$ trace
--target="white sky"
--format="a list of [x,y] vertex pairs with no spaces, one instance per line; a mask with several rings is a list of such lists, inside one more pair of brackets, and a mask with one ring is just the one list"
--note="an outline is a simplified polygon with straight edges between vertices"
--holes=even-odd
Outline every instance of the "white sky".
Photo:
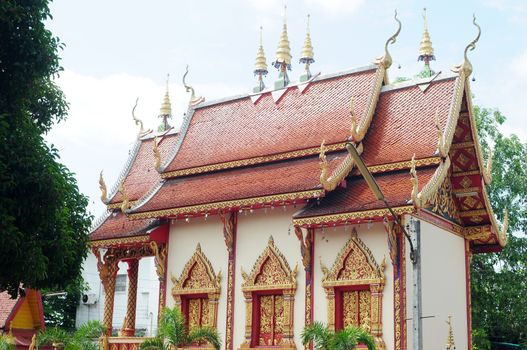
[[[104,208],[99,199],[98,174],[103,168],[108,187],[112,186],[125,162],[138,130],[130,116],[136,97],[140,97],[137,113],[149,128],[157,128],[159,107],[163,96],[166,74],[171,73],[170,87],[174,124],[179,125],[189,97],[181,86],[181,78],[187,63],[191,66],[188,80],[198,93],[209,100],[250,91],[255,83],[252,73],[258,42],[260,24],[264,27],[263,38],[269,71],[266,82],[269,87],[277,76],[276,70],[271,67],[281,28],[284,0],[187,0],[183,1],[165,0],[148,1],[128,0],[101,1],[55,0],[51,5],[53,18],[47,25],[67,46],[61,54],[64,71],[58,81],[70,104],[69,119],[55,127],[47,139],[59,149],[64,164],[77,175],[80,190],[91,198],[89,210],[97,217]],[[305,34],[306,14],[311,13],[311,33],[316,59],[311,71],[324,74],[369,64],[376,57],[382,55],[384,42],[394,31],[393,11],[397,8],[404,27],[391,51],[394,61],[389,76],[414,76],[422,66],[416,60],[422,29],[422,8],[427,6],[429,29],[437,60],[431,65],[435,71],[446,71],[462,60],[463,50],[476,33],[471,23],[472,13],[476,13],[483,32],[475,51],[469,53],[476,79],[472,84],[476,105],[499,108],[508,118],[503,130],[508,133],[516,133],[523,141],[527,141],[527,123],[523,112],[527,110],[527,99],[520,96],[527,78],[527,2],[520,0],[447,1],[347,0],[288,0],[287,20],[294,65],[290,76],[293,81],[303,72],[297,61]]]

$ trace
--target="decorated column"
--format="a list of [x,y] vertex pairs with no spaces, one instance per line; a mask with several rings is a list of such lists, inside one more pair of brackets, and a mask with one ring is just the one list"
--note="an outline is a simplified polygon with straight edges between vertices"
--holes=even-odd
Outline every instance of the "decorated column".
[[228,252],[228,265],[227,288],[227,301],[226,324],[226,333],[225,348],[228,350],[233,350],[233,340],[234,302],[235,292],[234,288],[235,282],[235,255],[236,233],[236,221],[237,217],[235,211],[228,214],[222,213],[220,216],[223,223],[223,230],[224,238]]
[[118,260],[111,249],[106,250],[103,259],[98,248],[93,248],[92,251],[97,259],[97,266],[101,282],[103,286],[105,294],[104,310],[103,323],[106,328],[106,334],[111,337],[112,331],[112,325],[115,289],[116,277],[118,269]]
[[128,271],[127,269],[129,283],[128,290],[127,308],[121,332],[122,336],[134,336],[135,334],[136,303],[137,299],[138,268],[139,264],[139,259],[128,259],[124,261],[128,264]]
[[304,236],[301,227],[295,227],[295,234],[299,240],[300,244],[300,248],[305,275],[305,326],[310,326],[313,322],[313,262],[314,246],[313,242],[314,236],[314,229],[308,229],[304,239]]
[[156,268],[156,272],[158,276],[159,282],[159,293],[158,316],[158,320],[161,316],[162,311],[166,304],[166,273],[167,251],[167,246],[168,245],[164,244],[160,246],[154,241],[150,241],[150,247],[154,256]]

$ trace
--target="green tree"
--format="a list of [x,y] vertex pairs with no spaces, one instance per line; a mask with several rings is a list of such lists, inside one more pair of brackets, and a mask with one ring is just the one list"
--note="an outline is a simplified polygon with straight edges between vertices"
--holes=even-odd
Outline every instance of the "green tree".
[[71,331],[75,330],[76,312],[78,304],[83,292],[87,291],[87,286],[81,276],[79,276],[62,291],[64,294],[55,295],[56,291],[48,290],[42,290],[43,300],[43,310],[45,323],[47,327],[59,327],[66,330]]
[[205,341],[211,344],[216,350],[220,350],[221,346],[221,341],[220,336],[216,330],[210,327],[202,327],[196,328],[188,332],[184,316],[177,307],[172,308],[165,308],[162,313],[159,323],[156,337],[145,340],[140,347],[141,350],[169,350],[199,342]]
[[44,136],[53,125],[66,117],[68,106],[61,91],[54,81],[61,70],[58,53],[64,46],[45,28],[44,21],[51,19],[47,0],[1,0],[0,5],[0,213],[0,230],[3,242],[0,246],[0,290],[7,290],[13,296],[17,295],[20,286],[39,289],[46,288],[64,288],[79,275],[83,259],[87,253],[87,234],[92,219],[86,212],[88,201],[86,196],[80,194],[73,174],[58,161],[59,157],[57,150],[45,142]]
[[351,350],[356,349],[357,345],[361,343],[367,346],[368,350],[375,350],[375,345],[373,337],[368,332],[361,328],[349,326],[337,332],[331,331],[327,326],[320,322],[314,322],[312,325],[305,327],[301,335],[303,345],[307,347],[310,342],[313,342],[314,349],[319,350]]
[[1,334],[0,337],[0,350],[15,350],[15,341],[13,337],[11,335],[7,334]]
[[37,337],[37,348],[40,348],[46,345],[51,346],[54,344],[60,345],[56,348],[62,348],[65,350],[98,350],[99,348],[96,340],[104,333],[105,327],[101,322],[92,320],[82,325],[74,332],[69,332],[63,329],[55,327],[51,327],[44,331],[39,333]]
[[504,208],[509,208],[509,230],[508,243],[501,253],[474,255],[471,266],[472,286],[472,318],[475,337],[475,346],[481,350],[490,348],[486,336],[493,340],[524,344],[527,340],[527,235],[527,146],[515,135],[506,136],[498,129],[507,120],[499,111],[476,107],[474,109],[480,140],[486,158],[491,145],[493,149],[492,183],[489,187],[489,195],[495,212],[501,221]]

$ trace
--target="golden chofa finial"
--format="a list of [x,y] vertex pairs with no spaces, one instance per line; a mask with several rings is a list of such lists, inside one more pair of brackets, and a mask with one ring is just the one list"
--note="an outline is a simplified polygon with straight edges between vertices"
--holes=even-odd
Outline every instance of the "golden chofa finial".
[[171,127],[168,123],[168,119],[172,117],[171,113],[171,104],[169,94],[169,74],[167,74],[166,85],[166,89],[165,93],[160,109],[159,117],[162,118],[162,122],[158,129],[158,131],[162,132],[167,130]]
[[196,97],[194,88],[193,87],[186,84],[186,77],[188,74],[189,70],[189,66],[187,65],[186,67],[186,71],[183,76],[182,81],[187,93],[189,92],[191,93],[191,97],[189,103],[190,106],[194,106],[204,101],[206,99],[203,97]]
[[276,53],[276,58],[272,65],[280,71],[278,82],[277,80],[275,83],[275,89],[283,88],[289,84],[289,79],[287,75],[287,70],[291,70],[291,59],[292,59],[290,46],[287,31],[286,15],[286,11],[287,7],[284,5],[284,21],[279,43]]
[[388,50],[388,45],[390,44],[394,44],[396,41],[396,39],[399,34],[401,30],[402,24],[400,20],[398,19],[397,15],[397,11],[395,10],[394,18],[397,23],[398,23],[398,27],[396,31],[392,36],[388,38],[385,44],[385,52],[383,56],[377,59],[376,59],[375,63],[380,66],[384,67],[384,69],[388,69],[392,64],[392,58]]
[[309,68],[310,64],[315,63],[314,57],[314,53],[310,35],[310,16],[308,13],[307,20],[307,24],[306,37],[302,48],[301,55],[299,62],[305,64],[305,73],[300,77],[300,81],[306,81],[310,79],[312,75]]
[[448,325],[448,334],[447,339],[446,350],[454,350],[456,349],[454,339],[452,324],[452,320],[451,322],[452,316],[450,315],[449,314],[447,323]]
[[101,169],[99,180],[99,187],[101,191],[101,198],[100,196],[101,201],[105,204],[108,202],[107,195],[107,187],[104,180],[103,176],[103,172]]
[[157,171],[160,171],[161,165],[161,155],[160,151],[159,146],[161,140],[156,137],[155,137],[153,141],[153,146],[154,162],[154,166]]
[[481,33],[481,28],[476,22],[476,17],[474,13],[473,18],[473,24],[477,29],[477,34],[475,38],[467,45],[464,51],[464,61],[462,64],[455,66],[452,70],[457,73],[461,74],[463,73],[465,78],[469,77],[473,70],[472,65],[468,59],[467,54],[469,50],[472,51],[476,48],[476,44],[479,40]]
[[255,93],[263,91],[265,89],[265,85],[263,81],[263,76],[266,76],[268,72],[265,54],[263,47],[262,36],[263,27],[260,25],[260,42],[255,62],[255,67],[254,71],[255,76],[258,76],[258,84],[253,90]]

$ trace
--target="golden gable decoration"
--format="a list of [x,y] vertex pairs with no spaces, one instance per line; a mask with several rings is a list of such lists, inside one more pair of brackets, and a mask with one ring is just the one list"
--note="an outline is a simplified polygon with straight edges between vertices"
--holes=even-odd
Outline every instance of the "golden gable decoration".
[[[377,350],[384,350],[385,346],[382,336],[382,294],[385,283],[385,276],[384,272],[386,264],[385,257],[379,266],[370,250],[358,236],[356,229],[354,227],[350,238],[338,255],[331,269],[327,268],[321,261],[321,268],[324,275],[322,285],[325,289],[328,301],[328,327],[334,331],[340,322],[344,326],[351,325],[360,326],[369,331],[374,338]],[[343,310],[336,310],[336,299],[339,299]],[[342,316],[342,320],[336,319]]]
[[209,309],[204,311],[208,316],[209,320],[207,324],[212,327],[216,327],[217,318],[218,300],[220,295],[221,285],[221,271],[216,275],[209,260],[202,251],[199,242],[196,247],[196,251],[186,264],[181,274],[179,279],[170,276],[173,283],[172,294],[176,305],[183,311],[183,298],[206,294],[208,298],[207,304]]
[[[296,349],[293,333],[293,320],[294,300],[297,284],[296,276],[298,271],[298,265],[292,270],[283,254],[278,249],[275,245],[273,237],[270,236],[267,246],[263,252],[256,261],[250,274],[248,274],[241,268],[241,273],[243,278],[242,287],[246,304],[245,341],[241,345],[240,349],[249,349],[257,346],[261,350],[268,350],[266,346],[256,345],[253,338],[258,331],[257,325],[253,324],[253,306],[255,310],[258,304],[253,305],[258,299],[258,292],[270,293],[275,292],[280,298],[282,303],[283,315],[280,319],[282,324],[280,326],[283,336],[279,344],[274,344],[268,349]],[[261,304],[260,307],[264,308],[268,305]]]

